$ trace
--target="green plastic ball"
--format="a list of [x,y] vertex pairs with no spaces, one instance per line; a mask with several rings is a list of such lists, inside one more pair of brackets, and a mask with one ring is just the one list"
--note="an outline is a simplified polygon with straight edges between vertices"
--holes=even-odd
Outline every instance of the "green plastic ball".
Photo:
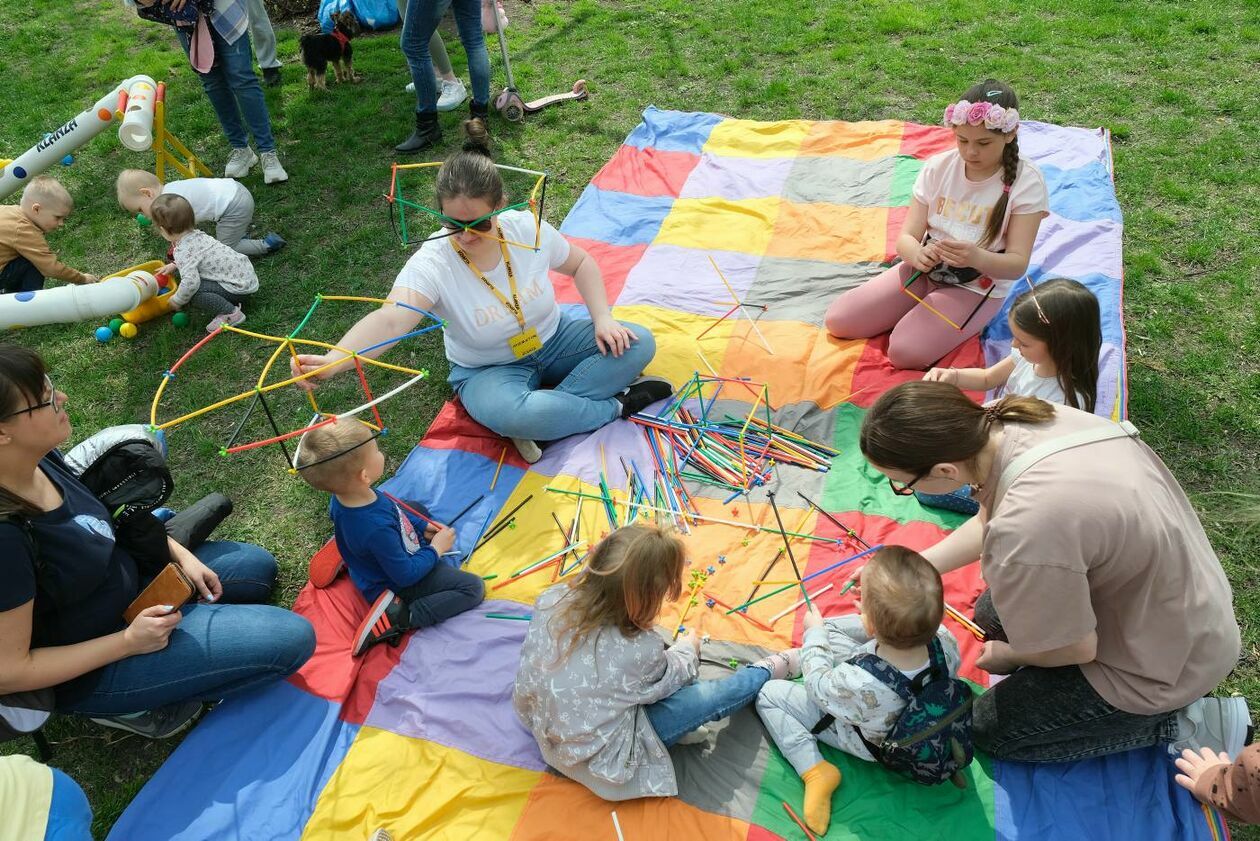
[[109,327],[114,333],[118,333],[120,329],[123,324],[123,319],[116,317],[109,322]]
[[172,317],[173,324],[177,327],[183,327],[187,325],[189,321],[189,318],[187,314],[183,312],[176,312]]

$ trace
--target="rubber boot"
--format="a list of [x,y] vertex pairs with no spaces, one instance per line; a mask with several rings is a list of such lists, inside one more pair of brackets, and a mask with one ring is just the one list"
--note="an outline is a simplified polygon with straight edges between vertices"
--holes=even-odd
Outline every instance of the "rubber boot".
[[408,139],[394,147],[398,153],[416,153],[440,141],[442,135],[436,112],[430,114],[416,113],[416,129]]

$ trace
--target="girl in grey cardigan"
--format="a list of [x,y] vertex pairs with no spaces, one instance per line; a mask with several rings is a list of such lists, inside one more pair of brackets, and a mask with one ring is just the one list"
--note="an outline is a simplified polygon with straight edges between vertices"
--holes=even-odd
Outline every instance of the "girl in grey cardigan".
[[537,600],[522,651],[513,701],[519,718],[534,735],[546,763],[608,801],[677,794],[677,784],[667,748],[706,723],[725,717],[753,701],[767,679],[799,676],[799,652],[777,654],[740,669],[727,679],[696,682],[700,639],[690,630],[667,648],[652,627],[664,601],[681,595],[686,553],[679,537],[657,526],[634,524],[615,530],[592,550],[585,570],[572,581],[549,588]]

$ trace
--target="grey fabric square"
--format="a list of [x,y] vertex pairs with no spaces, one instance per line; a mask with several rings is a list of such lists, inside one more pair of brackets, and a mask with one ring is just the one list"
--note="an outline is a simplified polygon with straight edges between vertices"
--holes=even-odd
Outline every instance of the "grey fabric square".
[[785,321],[797,321],[816,326],[822,326],[827,307],[833,299],[841,293],[859,285],[883,271],[883,267],[876,263],[836,263],[802,259],[765,257],[760,264],[752,287],[746,301],[770,307],[760,320]]
[[797,203],[825,202],[864,207],[887,207],[891,195],[896,158],[891,156],[872,161],[863,161],[840,156],[822,157],[798,157],[788,177],[783,192],[784,198]]

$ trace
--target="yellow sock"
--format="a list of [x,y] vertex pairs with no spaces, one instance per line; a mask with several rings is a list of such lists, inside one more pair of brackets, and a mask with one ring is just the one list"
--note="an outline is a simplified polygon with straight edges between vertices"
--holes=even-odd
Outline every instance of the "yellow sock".
[[805,772],[802,777],[805,784],[804,803],[804,820],[811,830],[820,835],[827,833],[830,820],[832,794],[841,783],[841,773],[835,766],[823,760]]

